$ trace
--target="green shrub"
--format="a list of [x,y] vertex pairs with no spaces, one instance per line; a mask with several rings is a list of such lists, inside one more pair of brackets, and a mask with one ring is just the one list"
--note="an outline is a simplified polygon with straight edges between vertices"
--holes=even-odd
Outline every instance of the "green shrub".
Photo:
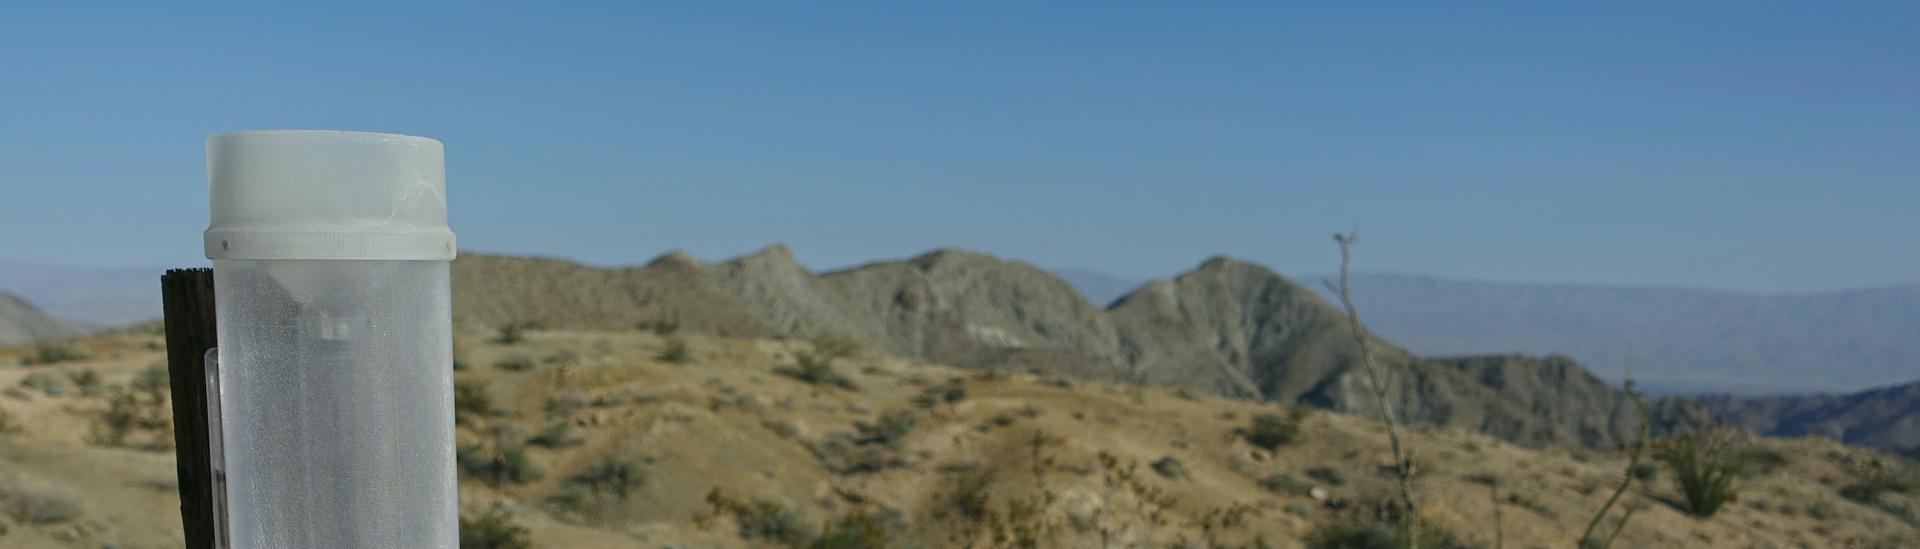
[[39,391],[50,397],[57,397],[66,395],[70,388],[66,380],[52,373],[43,371],[31,373],[23,377],[19,383],[23,387]]
[[22,432],[22,427],[11,413],[5,407],[0,407],[0,435]]
[[1306,470],[1305,474],[1309,477],[1332,486],[1345,486],[1350,480],[1350,475],[1343,471],[1329,467],[1317,467]]
[[[1323,524],[1310,531],[1303,541],[1309,549],[1402,549],[1409,546],[1405,529],[1399,525],[1383,523],[1348,521]],[[1417,531],[1421,548],[1460,546],[1443,531],[1431,525],[1422,525]]]
[[864,348],[860,342],[849,337],[838,335],[824,335],[814,338],[811,342],[815,354],[830,358],[848,358],[858,355]]
[[887,536],[885,528],[877,521],[864,512],[857,510],[835,521],[828,523],[824,531],[819,538],[809,545],[809,549],[882,549],[887,547]]
[[566,421],[560,421],[553,424],[530,440],[531,444],[553,449],[564,448],[578,445],[584,443],[584,437],[577,433],[572,424]]
[[489,449],[478,445],[464,446],[457,449],[456,460],[461,472],[495,486],[502,486],[532,482],[544,477],[544,472],[527,457],[524,447],[508,444]]
[[862,431],[868,435],[868,441],[891,447],[897,447],[914,428],[916,423],[915,414],[902,410],[896,410],[882,414],[874,425],[862,427]]
[[802,352],[796,354],[797,367],[776,369],[776,372],[811,384],[832,385],[851,390],[857,389],[851,380],[841,375],[833,368],[832,357]]
[[490,416],[493,412],[493,407],[490,395],[484,382],[473,380],[457,380],[454,384],[454,406],[457,415]]
[[90,368],[65,372],[69,379],[79,391],[82,396],[98,396],[103,390],[103,381],[98,372]]
[[813,531],[800,516],[779,503],[760,499],[748,501],[737,500],[727,496],[716,487],[709,492],[707,499],[710,509],[708,516],[728,515],[734,518],[739,527],[739,535],[744,539],[761,541],[765,543],[786,545],[790,547],[804,547],[815,539]]
[[1251,419],[1251,424],[1244,430],[1244,436],[1249,443],[1265,449],[1272,450],[1295,441],[1299,438],[1300,430],[1301,416],[1295,413],[1264,412],[1254,415]]
[[0,511],[16,520],[34,524],[49,524],[65,522],[79,516],[82,510],[74,496],[67,491],[50,486],[29,482],[16,476],[0,477]]
[[19,362],[22,366],[40,364],[54,364],[63,362],[83,360],[89,357],[88,353],[81,349],[58,343],[49,343],[37,347],[34,354],[22,357]]
[[137,374],[131,385],[137,391],[149,393],[170,392],[170,379],[167,365],[163,360],[150,365]]
[[464,549],[528,549],[532,547],[529,530],[513,521],[511,513],[501,504],[497,502],[480,511],[463,513],[459,520],[459,548]]
[[495,367],[503,370],[519,372],[533,370],[536,366],[535,362],[530,358],[524,355],[511,355],[500,360],[495,363]]
[[1744,449],[1739,435],[1730,431],[1716,430],[1672,437],[1661,442],[1656,448],[1655,457],[1666,465],[1679,488],[1683,499],[1683,510],[1698,517],[1710,517],[1724,505],[1736,499],[1735,481],[1743,472],[1748,454]]
[[675,320],[655,320],[651,321],[643,321],[637,324],[639,329],[652,332],[655,336],[665,337],[673,334],[679,329],[680,325],[679,321]]
[[644,463],[636,458],[620,456],[604,456],[587,470],[568,478],[568,482],[584,486],[594,493],[608,495],[619,498],[624,498],[645,485]]
[[667,339],[665,346],[657,357],[659,361],[671,364],[681,364],[690,360],[691,354],[687,344],[684,340],[676,337],[672,337]]
[[525,341],[525,331],[529,330],[525,323],[512,322],[499,327],[496,336],[491,340],[495,343],[503,345],[514,345]]
[[1271,475],[1260,481],[1261,487],[1271,492],[1285,494],[1303,494],[1312,487],[1311,483],[1300,479],[1287,472],[1279,472]]

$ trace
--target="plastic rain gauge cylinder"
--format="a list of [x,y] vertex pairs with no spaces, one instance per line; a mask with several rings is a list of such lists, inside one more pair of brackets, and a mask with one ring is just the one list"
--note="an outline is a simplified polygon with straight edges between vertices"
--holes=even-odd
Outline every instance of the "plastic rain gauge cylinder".
[[206,142],[212,214],[204,245],[216,278],[220,423],[225,473],[228,540],[236,548],[456,547],[457,505],[452,407],[449,263],[455,255],[454,237],[446,223],[443,145],[422,137],[335,131],[261,131],[218,134]]

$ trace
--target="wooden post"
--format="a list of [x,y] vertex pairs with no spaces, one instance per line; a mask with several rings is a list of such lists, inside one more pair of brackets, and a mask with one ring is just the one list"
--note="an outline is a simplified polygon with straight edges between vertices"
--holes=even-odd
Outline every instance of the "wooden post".
[[211,269],[170,269],[161,278],[168,371],[170,380],[180,507],[186,549],[214,549],[216,530],[207,396],[204,359],[208,350],[216,346],[214,275]]

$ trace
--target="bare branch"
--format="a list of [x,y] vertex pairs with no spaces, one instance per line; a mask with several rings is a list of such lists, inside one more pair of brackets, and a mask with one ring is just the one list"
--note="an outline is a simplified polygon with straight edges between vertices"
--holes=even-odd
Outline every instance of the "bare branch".
[[1339,281],[1336,291],[1345,310],[1352,331],[1360,347],[1362,362],[1372,389],[1377,399],[1381,417],[1387,428],[1402,500],[1407,510],[1403,518],[1409,549],[1418,549],[1419,518],[1417,505],[1412,486],[1413,467],[1410,450],[1404,450],[1399,433],[1399,425],[1393,412],[1386,384],[1374,358],[1370,338],[1351,301],[1349,278],[1350,248],[1357,240],[1357,227],[1353,232],[1333,235],[1341,253]]
[[1635,382],[1630,378],[1626,380],[1624,390],[1642,417],[1642,427],[1640,435],[1631,452],[1629,461],[1621,482],[1607,501],[1590,521],[1577,545],[1578,549],[1603,549],[1611,545],[1612,541],[1624,527],[1627,520],[1631,518],[1633,511],[1630,507],[1618,526],[1605,542],[1595,545],[1592,538],[1595,530],[1618,500],[1629,488],[1634,478],[1634,473],[1650,436],[1650,417],[1643,401],[1634,390]]

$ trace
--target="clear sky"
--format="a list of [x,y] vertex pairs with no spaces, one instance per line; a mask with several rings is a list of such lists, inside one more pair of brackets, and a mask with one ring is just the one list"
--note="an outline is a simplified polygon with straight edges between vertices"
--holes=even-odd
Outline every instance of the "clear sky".
[[304,3],[298,5],[54,2],[0,7],[0,260],[88,265],[198,264],[206,212],[203,137],[216,131],[274,128],[352,129],[428,135],[446,143],[453,224],[465,249],[567,256],[598,264],[640,263],[676,246],[715,259],[786,241],[805,264],[823,269],[954,245],[1034,262],[1144,277],[1176,273],[1215,253],[1236,254],[1292,273],[1329,271],[1336,256],[1329,234],[1358,224],[1365,240],[1356,267],[1505,280],[1677,285],[1786,292],[1920,281],[1920,3],[1492,3],[1373,5],[1056,2],[802,5],[798,3],[451,3],[435,7]]

